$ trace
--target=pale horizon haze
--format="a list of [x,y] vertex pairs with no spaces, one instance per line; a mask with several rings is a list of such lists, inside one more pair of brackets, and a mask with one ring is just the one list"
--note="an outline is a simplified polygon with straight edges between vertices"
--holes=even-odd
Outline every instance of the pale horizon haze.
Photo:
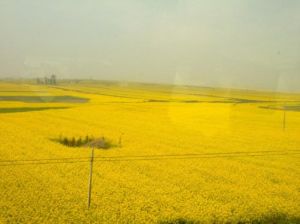
[[0,79],[5,77],[18,78],[32,78],[55,74],[60,78],[71,78],[166,83],[180,85],[191,85],[271,90],[276,91],[300,92],[300,0],[268,0],[264,1],[254,0],[217,0],[213,1],[205,0],[161,0],[88,0],[84,1],[74,0],[55,0],[49,1],[27,0],[0,0]]

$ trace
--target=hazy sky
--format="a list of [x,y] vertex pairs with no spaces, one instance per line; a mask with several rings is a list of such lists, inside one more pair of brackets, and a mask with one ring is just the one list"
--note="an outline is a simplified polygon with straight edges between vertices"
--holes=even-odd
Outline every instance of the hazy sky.
[[32,77],[48,75],[54,73],[63,78],[86,78],[187,84],[280,90],[300,90],[300,0],[294,0],[104,0],[0,0],[0,77]]

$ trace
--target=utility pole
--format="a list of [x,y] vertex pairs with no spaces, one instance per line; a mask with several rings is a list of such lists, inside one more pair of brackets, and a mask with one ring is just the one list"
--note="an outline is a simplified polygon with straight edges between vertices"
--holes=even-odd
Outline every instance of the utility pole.
[[284,107],[283,120],[283,131],[285,131],[286,127],[286,110]]
[[282,126],[284,132],[286,128],[286,110],[287,106],[286,108],[286,102],[284,102],[283,109],[283,125]]
[[119,138],[119,142],[117,143],[119,143],[119,147],[122,147],[122,137],[123,133],[122,132]]
[[88,210],[90,207],[91,201],[92,181],[93,170],[94,154],[94,147],[91,148],[90,164],[89,182],[88,185]]

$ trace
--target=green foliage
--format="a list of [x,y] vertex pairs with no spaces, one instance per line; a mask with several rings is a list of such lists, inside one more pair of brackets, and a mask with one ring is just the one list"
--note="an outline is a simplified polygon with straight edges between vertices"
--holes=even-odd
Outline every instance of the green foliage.
[[157,224],[197,224],[201,222],[198,221],[190,220],[182,218],[178,218],[180,219],[169,220],[161,221]]
[[91,147],[99,148],[104,149],[108,149],[116,146],[111,140],[104,138],[106,137],[102,137],[97,139],[96,139],[92,141],[89,143],[87,144]]
[[92,147],[104,149],[108,149],[116,146],[112,141],[104,137],[98,138],[91,137],[87,135],[85,138],[80,137],[78,138],[73,137],[67,138],[69,137],[64,137],[60,135],[61,136],[57,139],[54,140],[56,141],[63,145],[70,147],[84,147],[84,146],[88,147]]
[[[280,213],[276,214],[270,213],[272,214],[267,214],[261,217],[259,217],[245,221],[241,220],[234,220],[226,222],[225,223],[249,224],[296,224],[300,223],[300,217],[291,217],[285,214]],[[207,223],[207,222],[199,220],[194,220],[182,218],[177,218],[179,219],[173,219],[167,220],[169,219],[163,220],[158,222],[158,224],[194,224]],[[211,220],[211,223],[224,223],[223,221],[219,220]]]

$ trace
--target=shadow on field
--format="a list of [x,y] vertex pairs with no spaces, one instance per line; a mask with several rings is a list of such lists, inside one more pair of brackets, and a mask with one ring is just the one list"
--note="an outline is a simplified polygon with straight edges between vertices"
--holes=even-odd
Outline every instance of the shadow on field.
[[256,100],[245,99],[231,98],[225,98],[224,96],[223,100],[163,100],[153,99],[145,100],[144,103],[225,103],[237,105],[238,104],[249,104],[268,103],[276,103],[277,101]]
[[78,97],[72,96],[0,96],[0,101],[16,101],[30,103],[55,103],[53,102],[62,103],[85,103],[89,101],[89,99],[85,98]]
[[158,224],[196,224],[201,223],[200,221],[190,220],[191,219],[178,218],[180,219],[169,220],[159,221]]
[[[299,224],[300,222],[300,216],[295,217],[291,217],[287,215],[283,214],[271,214],[269,215],[264,216],[254,219],[245,221],[241,220],[242,221],[234,220],[227,220],[229,221],[215,219],[217,220],[211,220],[210,223],[218,224],[225,223],[250,224]],[[179,219],[175,219],[159,221],[158,224],[198,224],[207,223],[207,221],[195,220],[188,219],[182,218],[177,218]]]
[[261,106],[260,108],[264,109],[275,110],[291,111],[296,112],[300,112],[300,105],[290,105],[286,106],[276,106],[278,107],[274,106]]
[[0,114],[3,113],[15,113],[24,112],[39,111],[55,109],[66,109],[70,107],[31,107],[33,108],[29,107],[20,107],[18,108],[0,108]]

